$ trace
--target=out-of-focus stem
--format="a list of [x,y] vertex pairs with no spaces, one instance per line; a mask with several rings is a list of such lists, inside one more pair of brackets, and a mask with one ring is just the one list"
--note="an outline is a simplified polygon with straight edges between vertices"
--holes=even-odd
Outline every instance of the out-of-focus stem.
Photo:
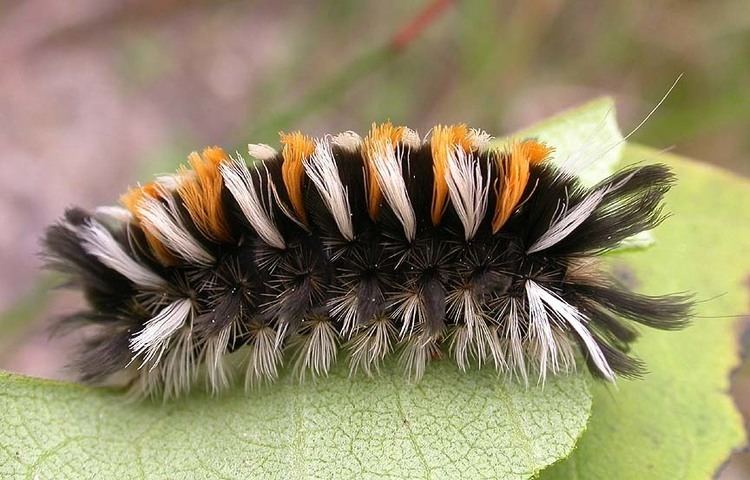
[[455,2],[451,0],[431,0],[420,11],[400,28],[383,44],[357,57],[328,79],[304,95],[294,104],[253,127],[248,131],[241,132],[239,136],[243,139],[263,139],[273,137],[278,131],[290,128],[306,116],[331,104],[355,83],[401,54],[447,11]]

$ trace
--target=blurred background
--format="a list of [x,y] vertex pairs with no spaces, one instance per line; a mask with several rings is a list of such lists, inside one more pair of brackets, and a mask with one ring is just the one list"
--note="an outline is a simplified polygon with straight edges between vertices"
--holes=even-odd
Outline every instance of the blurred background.
[[[111,204],[128,185],[173,168],[193,149],[215,144],[241,150],[248,141],[277,144],[276,133],[282,129],[301,129],[313,135],[351,129],[365,133],[371,121],[391,119],[425,132],[435,123],[466,122],[499,136],[600,95],[614,95],[622,130],[629,131],[650,111],[681,72],[685,75],[664,104],[636,135],[633,140],[708,162],[750,176],[750,3],[746,0],[647,2],[537,0],[513,2],[454,2],[447,0],[396,2],[313,1],[305,2],[254,1],[100,0],[1,0],[0,11],[0,313],[0,368],[44,377],[67,378],[63,365],[66,341],[49,342],[45,330],[55,312],[71,312],[81,300],[75,293],[47,290],[54,281],[39,274],[38,239],[45,225],[55,220],[65,206]],[[734,388],[743,411],[750,412],[750,367],[744,366]],[[744,456],[738,455],[722,473],[722,478],[742,478]]]

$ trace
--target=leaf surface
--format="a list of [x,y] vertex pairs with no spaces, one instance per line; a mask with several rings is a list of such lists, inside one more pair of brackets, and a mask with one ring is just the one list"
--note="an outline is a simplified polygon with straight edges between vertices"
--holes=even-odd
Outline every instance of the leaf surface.
[[163,404],[126,402],[120,393],[3,374],[0,378],[3,429],[0,433],[0,477],[46,479],[77,478],[383,478],[446,478],[469,477],[526,478],[570,452],[588,417],[590,399],[585,379],[581,376],[557,377],[543,388],[531,387],[527,390],[514,383],[500,380],[488,369],[463,375],[445,360],[434,365],[419,385],[408,385],[398,369],[389,369],[379,378],[350,380],[342,367],[327,378],[302,386],[289,377],[274,385],[246,395],[238,388],[217,399],[198,393],[180,401]]
[[748,206],[750,183],[709,166],[641,147],[627,146],[623,163],[662,161],[672,166],[678,177],[678,184],[667,196],[667,211],[673,215],[654,231],[657,243],[649,250],[623,253],[612,258],[613,268],[636,283],[638,289],[651,294],[688,291],[696,293],[696,316],[691,326],[681,332],[663,332],[645,329],[633,351],[646,362],[650,373],[640,380],[620,380],[616,389],[600,384],[592,385],[594,396],[591,422],[571,457],[541,473],[542,480],[605,478],[612,479],[711,478],[734,449],[745,442],[743,422],[728,393],[730,372],[739,363],[737,316],[746,313],[749,305],[748,284],[750,277],[750,213]]

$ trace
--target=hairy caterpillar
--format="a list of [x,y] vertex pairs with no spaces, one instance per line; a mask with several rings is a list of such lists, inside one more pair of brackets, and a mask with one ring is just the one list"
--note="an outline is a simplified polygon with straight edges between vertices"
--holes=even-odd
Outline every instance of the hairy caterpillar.
[[300,375],[323,375],[344,355],[353,372],[376,373],[387,355],[398,355],[409,377],[418,380],[431,360],[450,355],[462,370],[487,363],[524,381],[572,370],[580,353],[593,375],[612,381],[617,375],[638,376],[645,367],[627,352],[638,334],[633,322],[661,329],[678,329],[686,324],[691,301],[685,295],[646,296],[629,291],[597,266],[595,257],[617,246],[625,238],[658,225],[663,219],[661,201],[675,178],[664,164],[628,167],[591,188],[584,187],[573,172],[548,160],[554,148],[529,138],[493,148],[488,133],[462,125],[436,126],[425,140],[409,129],[387,123],[373,126],[364,139],[351,131],[314,140],[300,133],[281,134],[281,152],[262,144],[249,145],[251,164],[216,147],[189,155],[190,167],[128,191],[120,200],[123,206],[68,210],[61,221],[49,227],[43,242],[48,265],[67,274],[84,291],[90,308],[62,319],[65,325],[87,326],[88,334],[74,363],[84,382],[108,383],[119,377],[138,394],[170,397],[185,393],[203,378],[214,393],[230,384],[226,355],[242,348],[246,387],[276,379],[282,362],[287,358]]

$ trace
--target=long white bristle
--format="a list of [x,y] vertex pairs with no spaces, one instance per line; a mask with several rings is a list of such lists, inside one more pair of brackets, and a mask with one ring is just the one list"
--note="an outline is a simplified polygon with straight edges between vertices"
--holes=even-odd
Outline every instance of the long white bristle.
[[208,339],[205,345],[203,355],[206,368],[208,386],[212,394],[216,394],[228,387],[230,382],[230,373],[226,365],[226,354],[228,345],[235,325],[230,324],[220,330],[219,334],[212,338]]
[[248,154],[253,158],[261,161],[265,161],[273,159],[278,153],[274,148],[266,144],[248,144]]
[[151,198],[146,198],[140,202],[139,207],[143,221],[152,233],[168,248],[189,261],[202,265],[211,265],[216,260],[189,232],[180,218],[176,204],[171,195],[167,193],[166,197],[167,205],[163,204],[159,199]]
[[[220,168],[225,184],[237,202],[245,217],[263,241],[272,246],[281,249],[287,248],[285,242],[274,221],[272,208],[273,194],[270,179],[266,179],[267,191],[263,198],[258,194],[251,174],[242,157],[223,163]],[[256,166],[255,171],[260,177],[260,172]],[[261,185],[263,184],[261,175]]]
[[162,287],[166,284],[165,280],[151,270],[128,255],[107,229],[102,225],[94,221],[90,221],[78,229],[78,234],[82,241],[83,248],[90,254],[95,256],[103,263],[124,276],[137,285],[154,289]]
[[273,329],[267,326],[257,326],[252,331],[248,342],[249,356],[248,355],[245,383],[245,389],[249,390],[265,382],[270,382],[274,380],[278,377],[278,368],[282,361],[282,350],[276,346],[275,340],[278,335]]
[[493,138],[490,134],[485,131],[480,129],[472,128],[469,132],[469,138],[472,145],[474,146],[475,150],[481,153],[487,151]]
[[180,172],[180,173],[160,175],[155,178],[155,182],[163,189],[170,192],[177,190],[184,180],[195,176],[195,172],[191,170]]
[[374,168],[378,183],[387,202],[402,225],[406,239],[411,242],[416,236],[416,217],[405,183],[402,173],[403,158],[405,153],[404,148],[396,148],[390,142],[386,142],[375,150],[373,157]]
[[558,296],[544,287],[531,280],[527,280],[526,285],[526,290],[530,297],[536,297],[543,303],[548,310],[548,312],[559,320],[569,324],[583,341],[593,362],[599,371],[610,381],[614,381],[615,375],[608,363],[603,353],[585,324],[587,320],[583,314],[576,308],[563,300]]
[[525,358],[525,354],[521,326],[521,318],[522,313],[519,301],[514,298],[509,298],[507,308],[507,315],[505,318],[505,327],[502,333],[503,337],[507,342],[509,346],[509,365],[516,374],[520,376],[524,383],[528,384],[528,376]]
[[134,359],[143,356],[142,366],[150,364],[152,368],[157,364],[172,335],[184,326],[190,314],[192,306],[190,299],[181,299],[173,302],[163,309],[155,316],[146,322],[144,328],[130,339],[130,346]]
[[351,152],[355,152],[361,147],[362,143],[362,138],[356,133],[352,131],[347,131],[334,135],[331,139],[331,144],[338,147]]
[[100,206],[95,208],[94,213],[98,218],[100,216],[109,218],[118,222],[124,223],[128,223],[133,220],[133,216],[131,212],[125,208],[118,206]]
[[349,345],[350,353],[350,375],[353,375],[361,368],[367,376],[371,375],[374,371],[378,371],[381,364],[387,354],[391,352],[392,348],[392,344],[396,333],[394,328],[390,319],[386,317],[380,317],[372,320],[370,324],[361,329],[356,335]]
[[327,375],[333,362],[334,362],[337,354],[337,341],[338,335],[330,319],[322,318],[312,318],[304,321],[309,323],[305,330],[303,343],[299,351],[297,359],[295,363],[295,369],[299,375],[301,380],[304,380],[307,370],[311,371],[314,376],[318,376]]
[[170,343],[169,347],[159,365],[154,371],[161,372],[164,385],[164,399],[175,398],[190,391],[191,387],[196,380],[198,371],[196,357],[194,354],[194,340],[191,328],[182,328],[174,337]]
[[553,331],[545,305],[538,293],[538,288],[533,287],[538,285],[530,280],[525,286],[528,301],[529,325],[529,340],[537,343],[539,347],[538,355],[540,380],[543,384],[549,367],[554,374],[558,372],[558,358],[557,345],[554,338]]
[[609,193],[617,190],[629,182],[636,174],[639,170],[635,170],[615,184],[609,184],[602,187],[587,196],[582,201],[569,210],[564,203],[559,213],[555,215],[548,230],[534,242],[526,253],[532,253],[546,249],[558,243],[569,235],[588,218],[590,217],[599,205]]
[[606,190],[600,189],[590,194],[574,207],[569,209],[565,205],[560,213],[552,222],[550,226],[528,249],[526,253],[532,253],[546,249],[556,244],[565,238],[590,216],[601,202],[606,194]]
[[424,303],[421,295],[418,290],[412,289],[408,289],[395,295],[389,306],[393,311],[394,318],[399,319],[401,323],[401,328],[398,336],[403,339],[414,334],[414,329],[424,323],[425,314],[424,309]]
[[401,143],[408,148],[412,150],[415,150],[421,146],[423,142],[418,133],[414,130],[405,127],[401,139]]
[[471,153],[466,153],[462,148],[455,148],[448,156],[448,168],[445,175],[451,201],[464,227],[466,241],[473,239],[485,216],[488,202],[489,181],[490,167],[488,161],[486,179],[482,175],[481,166]]
[[354,235],[351,210],[348,198],[348,190],[342,183],[334,156],[331,149],[331,143],[326,139],[316,141],[316,147],[312,156],[304,160],[305,170],[317,189],[326,206],[331,213],[341,234],[348,240],[354,240]]

